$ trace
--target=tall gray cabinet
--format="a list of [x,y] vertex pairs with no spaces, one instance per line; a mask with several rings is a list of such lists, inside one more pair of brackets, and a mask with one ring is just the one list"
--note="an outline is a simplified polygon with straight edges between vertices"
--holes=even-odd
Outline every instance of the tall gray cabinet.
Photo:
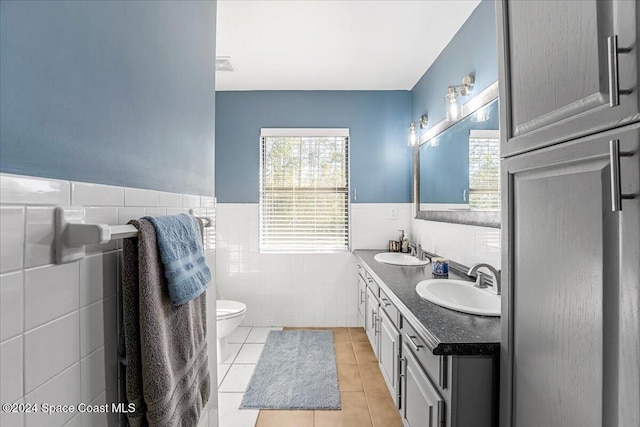
[[562,426],[567,427],[613,427],[640,426],[640,289],[640,122],[638,66],[638,25],[640,8],[635,1],[541,1],[503,0],[497,6],[500,68],[503,216],[503,297],[500,420],[502,427]]

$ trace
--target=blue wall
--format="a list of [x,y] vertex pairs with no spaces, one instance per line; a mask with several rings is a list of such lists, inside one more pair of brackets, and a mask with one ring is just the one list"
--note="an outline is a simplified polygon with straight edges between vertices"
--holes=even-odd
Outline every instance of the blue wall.
[[0,171],[21,174],[206,195],[213,195],[214,139],[214,103],[216,2],[101,2],[15,2],[3,0],[0,5],[0,93]]
[[[257,203],[259,199],[259,136],[261,127],[301,127],[320,128],[325,127],[350,128],[350,170],[352,201],[360,203],[412,202],[411,167],[411,150],[407,145],[411,101],[409,91],[229,91],[216,93],[216,195],[220,203]],[[353,199],[354,189],[357,189],[357,200]]]
[[412,89],[411,94],[411,116],[414,121],[419,119],[421,115],[427,113],[429,117],[428,129],[445,118],[444,99],[448,86],[461,84],[463,77],[468,74],[475,74],[475,88],[469,97],[463,98],[464,102],[488,87],[498,79],[497,41],[496,36],[495,7],[493,0],[484,0],[478,6],[434,62]]

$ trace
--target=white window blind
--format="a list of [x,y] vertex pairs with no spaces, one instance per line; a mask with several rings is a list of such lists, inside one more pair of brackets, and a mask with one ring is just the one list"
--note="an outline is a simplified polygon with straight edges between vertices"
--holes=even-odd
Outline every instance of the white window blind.
[[500,210],[500,154],[499,131],[495,130],[471,130],[469,140],[469,203],[470,209],[477,210]]
[[349,250],[349,129],[261,129],[260,204],[260,252],[329,252]]

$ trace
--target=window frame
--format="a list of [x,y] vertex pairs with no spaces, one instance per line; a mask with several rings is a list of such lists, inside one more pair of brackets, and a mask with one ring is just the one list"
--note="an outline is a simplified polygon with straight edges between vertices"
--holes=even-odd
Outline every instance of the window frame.
[[[258,148],[259,160],[259,166],[258,187],[259,194],[258,249],[260,254],[342,254],[351,252],[351,219],[352,215],[351,204],[351,155],[350,151],[351,140],[349,128],[261,128],[260,131]],[[262,244],[263,240],[263,185],[264,163],[263,159],[264,151],[264,139],[270,137],[341,137],[346,139],[346,166],[347,170],[346,177],[346,247],[343,249],[303,249],[299,250],[291,248],[275,249],[264,249]]]

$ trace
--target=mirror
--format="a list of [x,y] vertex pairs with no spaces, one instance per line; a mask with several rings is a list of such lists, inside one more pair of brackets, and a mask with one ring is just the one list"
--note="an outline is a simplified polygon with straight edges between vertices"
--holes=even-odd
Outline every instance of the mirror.
[[464,105],[462,117],[456,121],[444,121],[437,124],[420,137],[420,142],[414,151],[414,199],[416,206],[416,218],[438,221],[478,225],[500,228],[500,169],[499,116],[496,82]]

